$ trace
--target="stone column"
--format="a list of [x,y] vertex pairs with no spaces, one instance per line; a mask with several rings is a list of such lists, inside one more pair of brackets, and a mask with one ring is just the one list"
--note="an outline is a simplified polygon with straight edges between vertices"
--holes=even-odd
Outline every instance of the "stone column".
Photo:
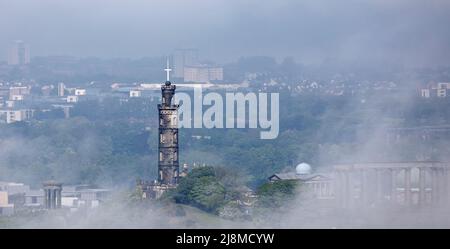
[[425,173],[425,169],[423,168],[419,168],[419,193],[418,204],[419,206],[423,206],[426,205],[426,188]]
[[51,189],[47,189],[48,195],[48,208],[51,209],[51,202],[52,200]]
[[55,207],[53,203],[53,201],[55,198],[55,190],[53,189],[49,189],[50,195],[50,209],[56,208]]
[[442,186],[441,173],[441,169],[436,167],[435,172],[436,178],[435,176],[436,182],[436,189],[437,205],[440,205],[442,201]]
[[366,182],[367,180],[366,189],[366,195],[367,203],[369,206],[376,202],[376,181],[377,183],[376,175],[376,171],[373,169],[367,169],[367,175]]
[[441,205],[445,204],[446,202],[446,183],[445,172],[444,168],[439,168],[437,172],[438,176],[438,180],[439,188],[438,186],[439,192],[439,200]]
[[61,208],[61,203],[62,205],[61,201],[62,201],[61,193],[62,191],[63,190],[59,189],[57,191],[57,208]]
[[48,200],[47,196],[47,192],[44,188],[44,204],[43,204],[46,209],[47,207]]
[[315,183],[315,194],[317,198],[320,196],[320,183]]
[[323,198],[323,197],[325,194],[325,187],[323,182],[320,182],[320,192],[318,193],[320,193],[319,197],[322,198]]
[[352,176],[352,172],[350,171],[346,171],[345,175],[345,179],[346,183],[345,182],[346,188],[346,206],[347,208],[352,206],[353,204],[353,200],[354,200],[353,196],[354,192],[353,189]]
[[344,206],[344,199],[343,192],[344,194],[343,174],[340,170],[336,172],[336,180],[337,178],[336,185],[336,189],[335,193],[336,195],[336,199],[340,208]]
[[347,188],[347,176],[345,171],[341,171],[341,187],[340,185],[341,191],[341,199],[342,207],[346,208],[347,206],[347,193],[348,195]]
[[52,208],[55,209],[56,207],[56,189],[53,189],[52,192]]
[[48,210],[49,206],[49,193],[48,189],[44,189],[44,202],[45,208],[47,208]]
[[391,183],[391,192],[390,197],[391,195],[391,202],[394,204],[396,204],[397,200],[397,181],[396,183],[397,170],[393,169],[390,169]]
[[339,181],[338,179],[339,185],[339,197],[340,195],[339,202],[341,207],[346,208],[348,207],[349,197],[349,191],[348,184],[349,186],[348,172],[345,170],[341,170],[339,173]]
[[438,176],[436,168],[431,168],[431,172],[430,170],[431,176],[431,191],[432,201],[433,205],[437,205],[437,204],[439,201],[439,191],[438,180]]
[[409,206],[410,204],[411,206],[411,169],[409,168],[405,168],[405,201],[405,205]]
[[50,193],[49,189],[47,189],[45,190],[46,196],[46,208],[49,209],[50,207]]
[[341,174],[339,170],[335,170],[334,175],[334,191],[335,201],[338,207],[342,207],[342,187]]
[[330,186],[330,182],[328,181],[327,180],[325,187],[326,185],[326,197],[329,198],[331,194]]
[[383,173],[382,169],[375,169],[376,178],[375,185],[376,194],[377,202],[378,203],[383,201],[383,188],[382,190],[383,184]]
[[441,178],[443,183],[442,188],[442,192],[443,202],[444,204],[448,204],[449,200],[447,194],[449,190],[449,186],[447,174],[448,174],[448,172],[446,168],[443,168],[442,171],[442,176]]
[[319,197],[320,199],[321,195],[322,187],[320,182],[318,182],[317,185],[318,189],[317,190],[317,195],[316,193],[318,199]]
[[449,204],[450,202],[450,182],[449,184],[450,180],[450,169],[446,167],[445,170],[445,176],[446,188],[445,192],[446,191],[447,204]]
[[366,191],[367,186],[366,185],[366,173],[364,169],[361,169],[360,172],[360,204],[361,206],[365,206],[367,202]]
[[445,177],[444,179],[446,183],[446,187],[445,191],[447,192],[445,194],[446,198],[446,202],[447,200],[446,204],[449,204],[450,202],[450,182],[449,184],[450,180],[450,171],[447,167],[444,169],[445,173]]

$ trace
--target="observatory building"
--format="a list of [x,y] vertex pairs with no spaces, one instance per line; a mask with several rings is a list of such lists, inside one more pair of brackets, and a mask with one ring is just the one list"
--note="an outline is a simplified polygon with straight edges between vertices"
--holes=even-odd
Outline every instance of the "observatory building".
[[272,183],[278,181],[296,181],[302,184],[304,184],[305,188],[310,190],[318,199],[331,199],[334,195],[334,191],[332,182],[332,178],[328,174],[322,173],[313,173],[312,168],[309,164],[302,162],[295,167],[295,172],[278,173],[271,176],[267,179]]

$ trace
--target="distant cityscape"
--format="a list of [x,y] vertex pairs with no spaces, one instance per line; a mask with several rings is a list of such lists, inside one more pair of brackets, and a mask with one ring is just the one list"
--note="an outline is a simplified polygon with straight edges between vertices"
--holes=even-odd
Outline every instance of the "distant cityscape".
[[[11,43],[7,64],[0,64],[0,122],[11,123],[33,119],[41,113],[47,113],[56,110],[62,111],[66,118],[70,117],[70,110],[79,102],[106,97],[118,97],[118,99],[156,97],[161,79],[160,69],[166,57],[144,58],[139,60],[121,59],[104,60],[95,58],[79,58],[67,56],[30,57],[30,45],[23,41],[18,40]],[[428,70],[418,69],[402,70],[386,73],[381,77],[369,75],[365,78],[350,71],[336,73],[332,75],[321,74],[320,70],[310,68],[295,63],[292,58],[286,58],[280,65],[271,57],[259,56],[239,59],[236,63],[220,66],[209,60],[200,60],[198,49],[175,49],[169,57],[174,69],[174,80],[183,91],[201,83],[204,89],[221,89],[226,90],[244,88],[256,91],[283,91],[295,94],[312,94],[336,96],[345,95],[365,95],[393,93],[401,91],[408,92],[415,91],[417,96],[424,98],[447,98],[450,94],[450,68]]]
[[[445,99],[450,96],[450,68],[426,69],[405,69],[401,68],[358,73],[348,68],[306,66],[296,62],[293,58],[287,57],[279,63],[273,58],[266,56],[243,57],[234,62],[223,65],[217,64],[208,59],[200,59],[199,49],[174,49],[171,55],[148,58],[134,59],[115,59],[81,58],[62,56],[30,57],[30,47],[26,42],[18,40],[13,42],[10,48],[7,63],[0,64],[0,123],[7,125],[22,122],[32,122],[57,119],[67,119],[79,115],[88,115],[93,104],[108,100],[111,105],[125,106],[138,113],[128,116],[127,122],[132,123],[140,122],[146,124],[145,129],[152,130],[148,125],[158,119],[152,109],[161,101],[161,86],[164,76],[161,69],[167,59],[173,64],[173,81],[178,91],[190,92],[194,88],[200,86],[206,91],[212,90],[224,93],[228,91],[279,92],[294,99],[303,96],[314,98],[352,97],[358,100],[357,104],[364,105],[366,99],[375,96],[381,97],[403,95],[409,95],[420,100],[437,99]],[[8,215],[39,211],[63,207],[71,211],[89,208],[96,208],[110,196],[113,190],[100,187],[94,184],[70,184],[62,187],[61,183],[53,181],[44,182],[42,186],[32,188],[26,183],[19,183],[12,181],[2,181],[0,185],[0,215]],[[301,173],[291,171],[272,172],[265,176],[270,183],[281,181],[299,181],[311,188],[319,199],[335,199],[339,193],[334,193],[334,176],[319,171],[312,172],[310,164],[302,163],[295,169]],[[389,127],[385,133],[389,144],[394,144],[404,137],[418,136],[421,141],[429,141],[431,136],[438,132],[448,132],[448,126],[425,126],[423,127]],[[236,201],[246,209],[246,215],[258,196],[253,190],[245,186],[242,197]],[[209,143],[211,136],[193,132],[189,133],[191,141]],[[108,115],[120,115],[103,108],[98,108],[94,115],[104,112]],[[404,190],[404,203],[409,203],[411,197]],[[403,192],[392,186],[394,193],[391,197],[399,195]],[[188,166],[185,162],[182,174],[187,175]],[[416,203],[426,202],[425,193]],[[383,169],[387,164],[381,163],[374,166]],[[353,198],[343,194],[340,198]],[[398,165],[388,165],[394,168]],[[362,193],[358,198],[363,199]]]

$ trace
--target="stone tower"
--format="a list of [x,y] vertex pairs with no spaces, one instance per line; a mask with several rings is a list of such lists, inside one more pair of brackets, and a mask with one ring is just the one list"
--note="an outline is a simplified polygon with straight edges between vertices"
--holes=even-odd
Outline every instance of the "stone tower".
[[170,70],[168,62],[165,70],[167,73],[167,78],[165,83],[161,86],[162,96],[162,103],[158,104],[159,116],[159,142],[158,147],[159,151],[158,158],[158,178],[152,182],[138,180],[137,183],[138,190],[142,192],[142,199],[157,199],[161,197],[165,191],[175,188],[177,186],[180,175],[179,171],[178,142],[178,109],[179,105],[174,104],[174,97],[176,86],[170,83]]
[[178,183],[179,173],[178,142],[178,109],[179,105],[174,104],[173,98],[175,93],[176,86],[170,83],[170,71],[171,71],[168,64],[166,70],[167,74],[167,79],[164,85],[161,86],[162,94],[162,103],[158,104],[159,116],[159,144],[158,177],[158,183],[162,185],[174,186]]

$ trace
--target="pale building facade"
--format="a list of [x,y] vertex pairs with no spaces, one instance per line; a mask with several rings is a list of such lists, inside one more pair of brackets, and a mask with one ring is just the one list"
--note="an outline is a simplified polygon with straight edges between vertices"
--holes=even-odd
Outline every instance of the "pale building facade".
[[29,45],[23,42],[24,41],[16,40],[12,45],[9,51],[8,64],[11,65],[25,65],[30,63],[30,50]]
[[223,80],[223,68],[221,67],[199,66],[188,66],[190,67],[185,67],[184,72],[184,82],[202,82],[219,81]]

